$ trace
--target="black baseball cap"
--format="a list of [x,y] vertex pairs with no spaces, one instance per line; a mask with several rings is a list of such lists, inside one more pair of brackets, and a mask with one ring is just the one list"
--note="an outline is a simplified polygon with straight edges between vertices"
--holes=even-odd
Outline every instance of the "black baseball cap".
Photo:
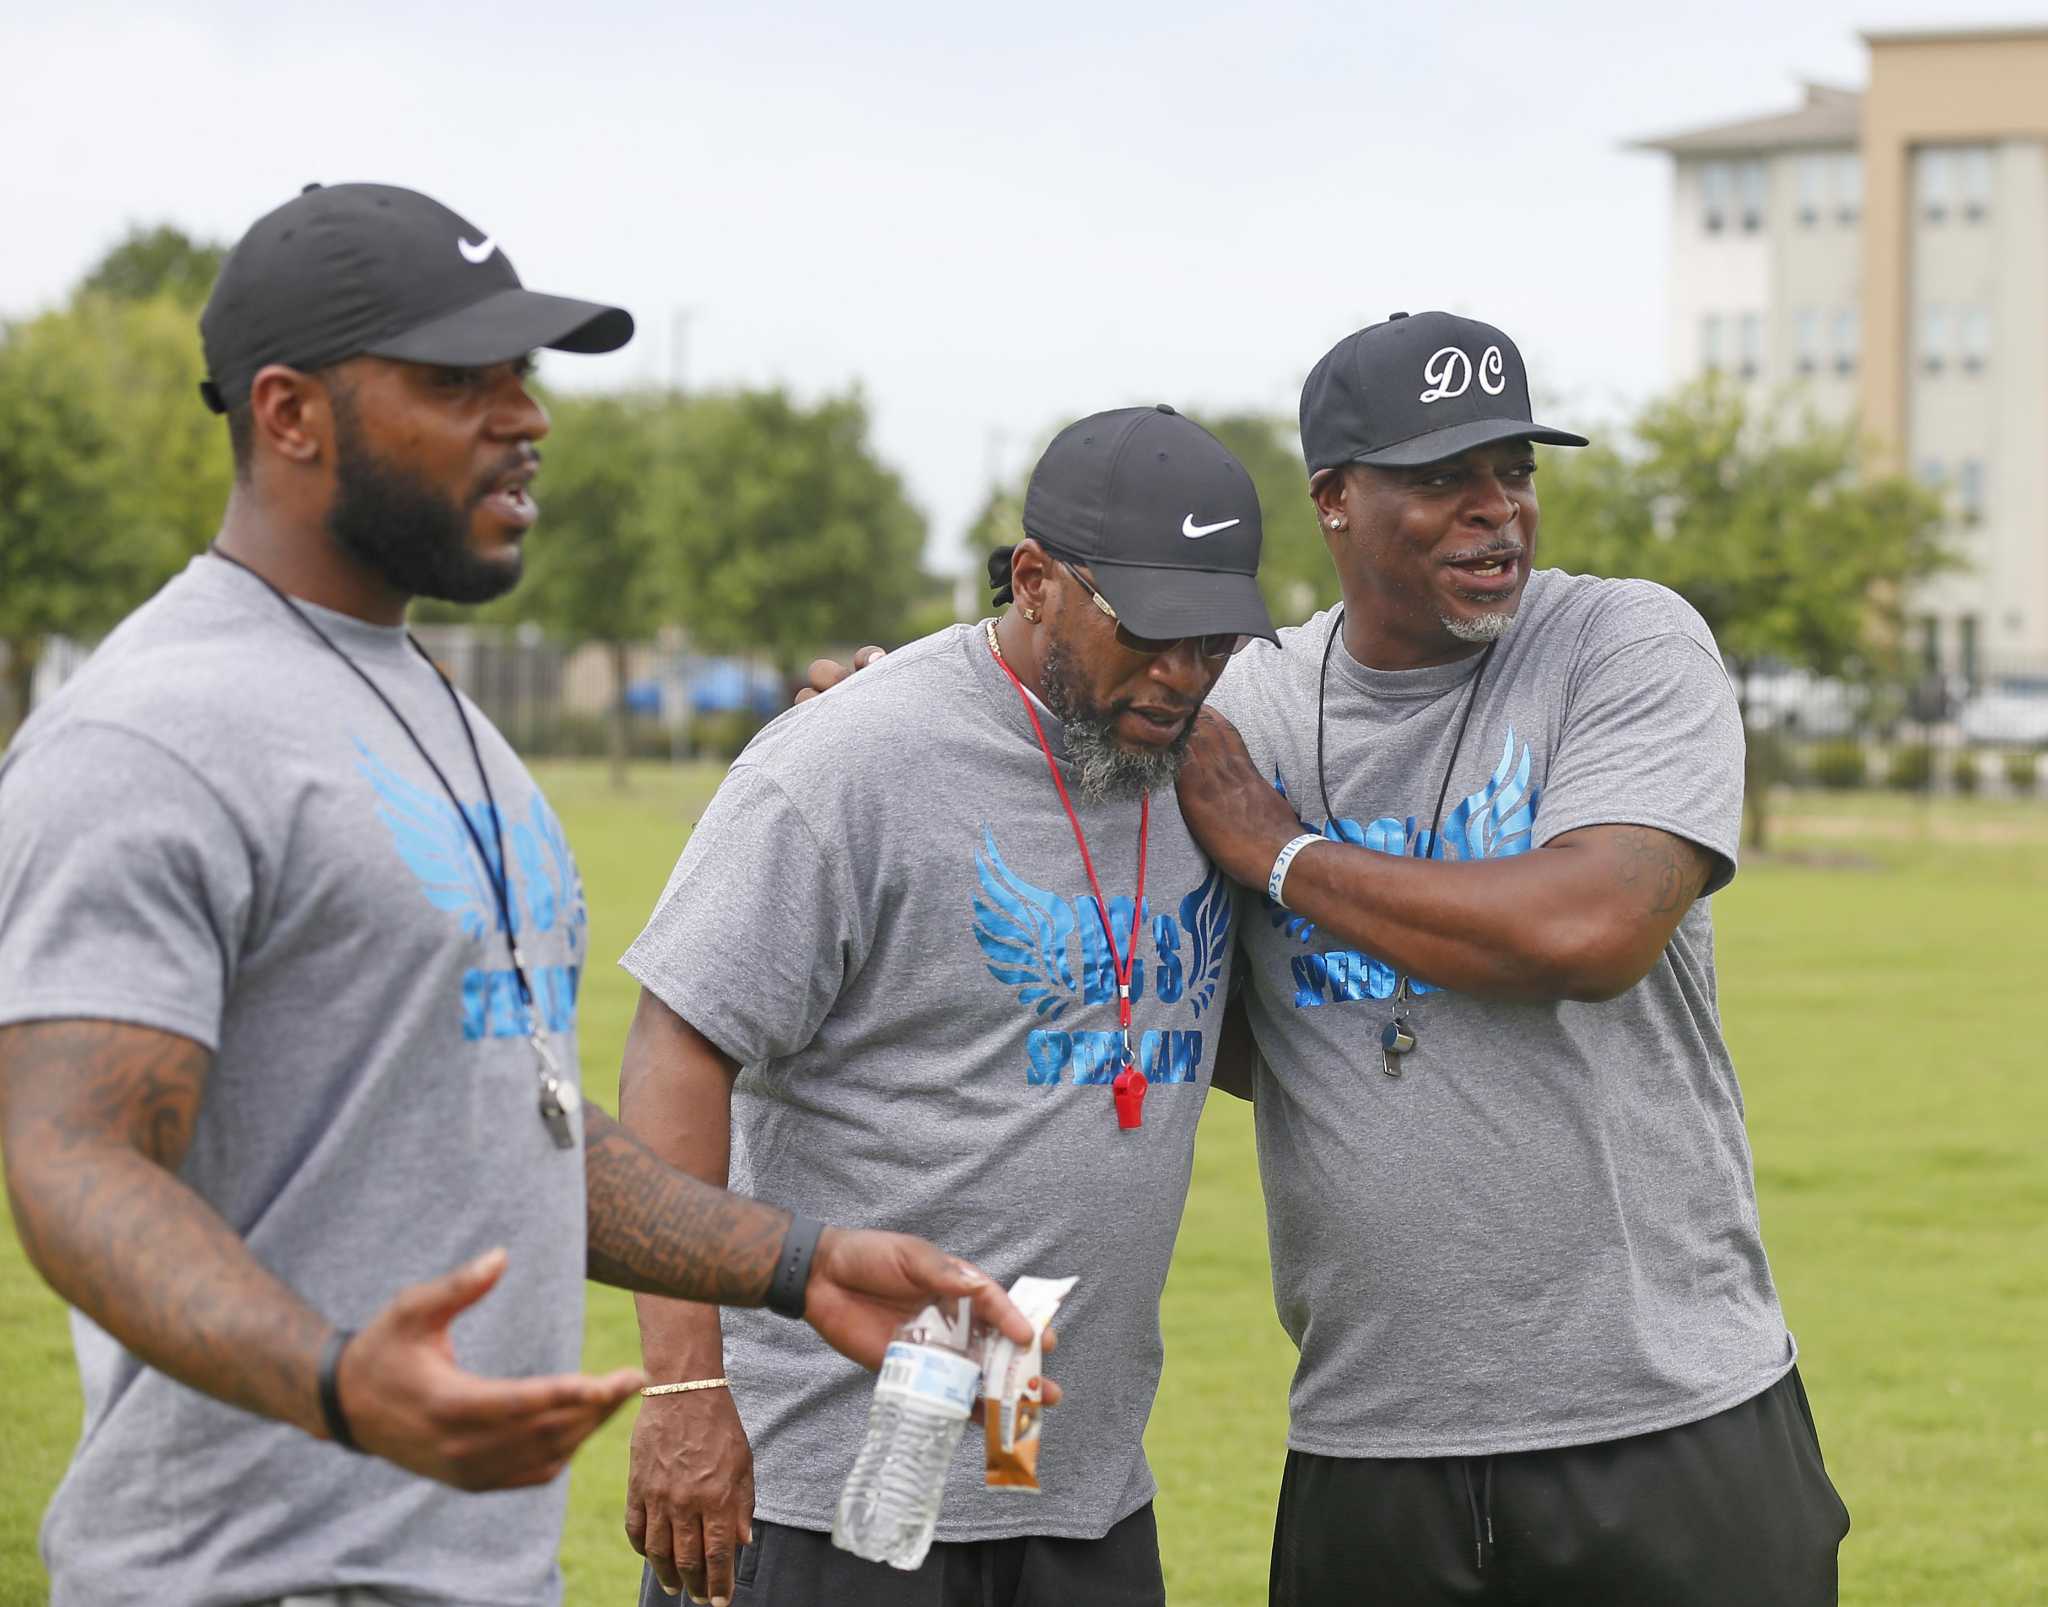
[[310,371],[361,354],[470,368],[510,360],[540,347],[597,354],[623,347],[634,331],[632,316],[619,308],[526,290],[495,237],[424,194],[386,184],[312,185],[253,224],[223,264],[199,323],[210,377],[199,386],[203,400],[217,414],[246,399],[255,373],[272,362]]
[[1026,534],[1061,556],[1085,564],[1124,625],[1137,635],[1161,639],[1228,634],[1277,638],[1255,578],[1262,542],[1261,510],[1250,474],[1220,440],[1164,404],[1097,413],[1070,425],[1056,436],[1032,471],[1021,520]]
[[1493,441],[1519,438],[1550,444],[1585,447],[1586,437],[1533,423],[1525,365],[1512,339],[1492,325],[1434,310],[1411,316],[1403,312],[1345,337],[1318,362],[1302,387],[1299,427],[1310,477],[1345,463],[1406,467],[1438,462]]

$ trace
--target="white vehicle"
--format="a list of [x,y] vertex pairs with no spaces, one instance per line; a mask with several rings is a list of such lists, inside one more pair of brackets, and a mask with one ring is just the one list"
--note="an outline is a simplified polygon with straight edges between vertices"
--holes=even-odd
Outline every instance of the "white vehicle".
[[1988,688],[1965,704],[1957,720],[1964,739],[1976,744],[2034,747],[2048,746],[2048,678],[2013,678]]
[[1864,714],[1865,693],[1839,680],[1820,676],[1800,667],[1753,670],[1744,689],[1738,684],[1745,697],[1747,726],[1754,732],[1776,731],[1790,737],[1828,738],[1855,733]]

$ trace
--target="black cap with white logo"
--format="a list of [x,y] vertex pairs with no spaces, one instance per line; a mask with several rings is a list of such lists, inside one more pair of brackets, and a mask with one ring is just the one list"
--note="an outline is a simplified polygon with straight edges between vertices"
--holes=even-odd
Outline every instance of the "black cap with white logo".
[[200,321],[209,376],[199,390],[215,413],[246,399],[255,373],[274,362],[310,371],[360,354],[467,368],[511,360],[540,347],[590,353],[613,351],[631,339],[634,321],[623,309],[526,290],[495,238],[428,196],[391,185],[354,183],[312,186],[257,221],[227,257]]
[[1232,453],[1208,431],[1163,405],[1099,412],[1060,431],[1037,463],[1028,485],[1022,519],[1024,532],[1059,555],[1085,564],[1124,624],[1136,635],[1164,639],[1216,634],[1253,635],[1278,640],[1255,579],[1262,541],[1260,505],[1250,475]]
[[1348,462],[1400,468],[1438,462],[1491,442],[1516,438],[1557,445],[1586,446],[1583,436],[1533,423],[1526,371],[1519,351],[1505,332],[1483,323],[1438,311],[1411,316],[1402,312],[1344,338],[1317,363],[1303,386],[1299,424],[1310,477]]

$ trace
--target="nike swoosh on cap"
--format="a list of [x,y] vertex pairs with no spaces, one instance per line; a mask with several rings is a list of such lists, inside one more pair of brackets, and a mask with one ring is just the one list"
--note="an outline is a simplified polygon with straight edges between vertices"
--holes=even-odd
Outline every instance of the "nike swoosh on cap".
[[1194,523],[1193,514],[1186,515],[1180,533],[1188,539],[1198,539],[1242,523],[1241,518],[1234,518],[1213,524],[1198,526]]
[[473,245],[458,235],[458,247],[464,259],[474,265],[479,265],[486,261],[497,249],[495,238],[487,235],[481,242]]

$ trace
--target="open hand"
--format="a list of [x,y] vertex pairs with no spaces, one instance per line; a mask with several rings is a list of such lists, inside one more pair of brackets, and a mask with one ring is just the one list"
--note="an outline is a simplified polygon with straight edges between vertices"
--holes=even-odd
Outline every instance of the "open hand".
[[506,1252],[492,1251],[445,1275],[403,1290],[343,1349],[337,1379],[344,1416],[360,1449],[427,1477],[471,1492],[544,1484],[560,1474],[577,1447],[645,1383],[645,1374],[629,1368],[598,1377],[576,1374],[510,1379],[487,1378],[467,1372],[455,1362],[449,1331],[453,1318],[488,1295],[505,1270]]

